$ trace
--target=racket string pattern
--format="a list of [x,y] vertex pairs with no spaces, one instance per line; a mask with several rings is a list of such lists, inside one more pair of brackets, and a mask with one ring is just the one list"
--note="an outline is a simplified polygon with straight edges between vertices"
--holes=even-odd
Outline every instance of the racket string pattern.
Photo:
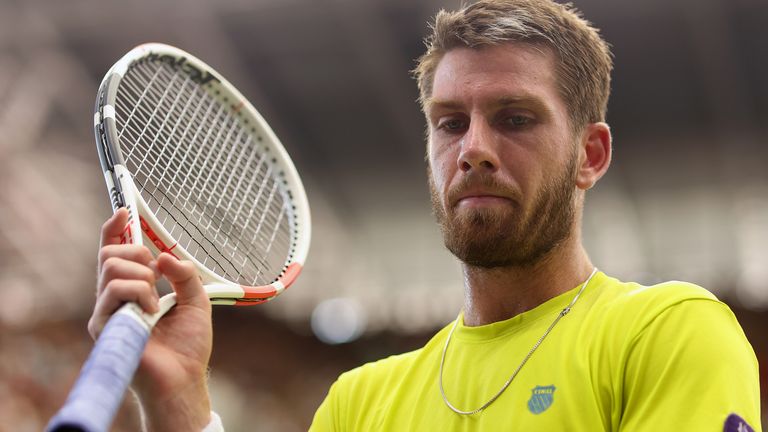
[[232,101],[222,100],[215,92],[192,83],[188,75],[163,62],[142,61],[130,67],[121,81],[115,104],[117,129],[127,168],[133,174],[138,191],[165,228],[181,246],[208,268],[234,282],[250,286],[266,285],[274,281],[284,269],[285,257],[290,255],[295,242],[291,228],[292,224],[288,193],[273,172],[273,165],[269,163],[269,148],[261,144],[262,138],[259,133],[248,133],[248,126],[226,105]]

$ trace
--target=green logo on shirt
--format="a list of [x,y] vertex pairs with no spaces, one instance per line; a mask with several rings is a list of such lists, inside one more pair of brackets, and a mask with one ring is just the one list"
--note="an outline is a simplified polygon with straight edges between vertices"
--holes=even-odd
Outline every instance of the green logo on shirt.
[[553,404],[553,394],[556,389],[554,385],[547,386],[537,386],[533,388],[531,397],[528,401],[528,408],[531,413],[535,414],[539,414],[547,410]]

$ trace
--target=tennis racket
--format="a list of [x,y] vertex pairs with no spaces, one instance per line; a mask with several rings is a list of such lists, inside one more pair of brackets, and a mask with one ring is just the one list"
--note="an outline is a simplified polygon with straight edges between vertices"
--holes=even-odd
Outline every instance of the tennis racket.
[[[156,253],[165,252],[196,264],[212,304],[247,305],[261,304],[277,296],[294,281],[302,268],[310,243],[310,214],[304,188],[288,154],[263,118],[233,86],[206,64],[182,50],[162,44],[144,44],[130,51],[110,69],[100,85],[95,106],[94,128],[98,152],[113,210],[126,207],[131,215],[121,237],[122,243],[145,244]],[[109,319],[64,405],[48,425],[48,430],[108,431],[135,372],[153,326],[175,303],[174,293],[160,299],[160,313],[147,315],[133,302],[125,305]]]

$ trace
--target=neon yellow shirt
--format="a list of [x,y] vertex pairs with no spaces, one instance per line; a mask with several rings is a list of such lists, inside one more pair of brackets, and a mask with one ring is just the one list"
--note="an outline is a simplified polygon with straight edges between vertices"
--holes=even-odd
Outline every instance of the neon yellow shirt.
[[[569,314],[562,318],[503,394],[482,412],[470,416],[454,414],[445,404],[438,389],[439,363],[450,325],[443,329],[419,350],[370,363],[341,375],[316,413],[311,431],[669,431],[722,432],[728,415],[737,414],[757,431],[761,430],[758,366],[755,354],[730,309],[704,289],[684,282],[670,282],[649,287],[619,281],[597,272]],[[567,305],[578,291],[578,287],[508,320],[478,327],[465,327],[460,319],[447,351],[443,381],[448,398],[458,409],[471,410],[481,406],[499,390],[561,310]]]

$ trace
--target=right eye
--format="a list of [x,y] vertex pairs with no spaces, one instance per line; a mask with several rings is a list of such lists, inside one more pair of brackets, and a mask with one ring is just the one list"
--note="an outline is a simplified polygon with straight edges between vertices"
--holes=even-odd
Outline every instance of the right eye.
[[466,124],[465,120],[457,118],[447,118],[438,122],[437,129],[445,131],[450,133],[455,132],[462,131],[466,128]]

